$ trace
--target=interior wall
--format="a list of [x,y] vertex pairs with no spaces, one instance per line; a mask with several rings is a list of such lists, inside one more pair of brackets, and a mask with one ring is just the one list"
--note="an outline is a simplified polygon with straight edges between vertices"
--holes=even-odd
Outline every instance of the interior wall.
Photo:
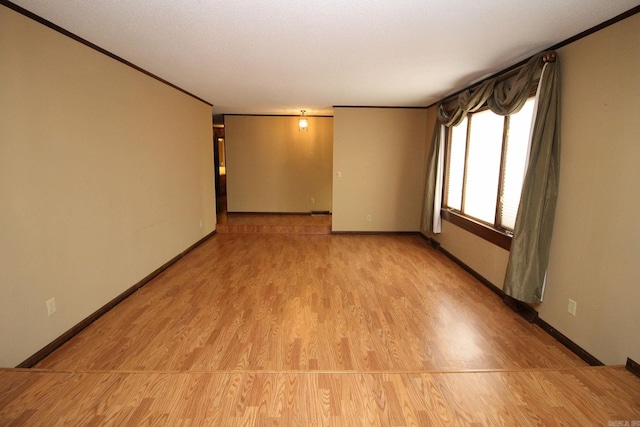
[[298,127],[298,116],[225,116],[225,129],[227,188],[227,207],[229,212],[257,212],[290,213],[332,210],[332,173],[333,117],[308,117],[309,126],[307,131],[301,132]]
[[[561,158],[559,194],[544,301],[536,307],[542,319],[606,364],[624,364],[627,357],[640,361],[640,336],[637,325],[640,302],[640,271],[637,260],[640,249],[640,227],[636,224],[640,213],[640,174],[637,162],[640,156],[638,108],[640,104],[640,13],[577,41],[558,50],[561,70]],[[445,222],[443,233],[435,237],[443,247],[501,288],[506,268],[506,254],[500,249],[455,226]],[[568,298],[578,301],[575,318],[567,313]]]
[[[0,366],[11,367],[20,363],[216,228],[210,106],[141,73],[7,8],[0,5],[0,258]],[[57,312],[48,317],[46,301],[55,297]]]
[[[552,244],[545,301],[539,308],[541,317],[606,364],[623,364],[627,357],[640,361],[640,334],[638,330],[640,299],[640,270],[637,263],[640,252],[640,227],[637,222],[640,215],[640,167],[639,121],[640,95],[640,13],[559,50],[562,70],[562,103],[561,116],[562,156],[559,197]],[[568,297],[577,301],[576,318],[567,314]]]
[[419,231],[425,178],[425,149],[427,114],[426,109],[380,108],[362,108],[338,107],[334,110],[334,150],[333,165],[334,169],[332,230],[340,232],[403,232]]

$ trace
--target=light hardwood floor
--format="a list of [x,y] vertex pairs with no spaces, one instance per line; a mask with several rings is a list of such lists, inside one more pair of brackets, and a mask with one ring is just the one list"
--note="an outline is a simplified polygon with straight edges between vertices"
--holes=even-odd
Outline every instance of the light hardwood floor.
[[375,235],[371,236],[333,235],[219,234],[211,238],[49,356],[33,370],[0,370],[0,425],[195,425],[604,425],[616,421],[640,422],[640,380],[621,367],[591,368],[539,328],[526,322],[502,303],[499,298],[418,236]]

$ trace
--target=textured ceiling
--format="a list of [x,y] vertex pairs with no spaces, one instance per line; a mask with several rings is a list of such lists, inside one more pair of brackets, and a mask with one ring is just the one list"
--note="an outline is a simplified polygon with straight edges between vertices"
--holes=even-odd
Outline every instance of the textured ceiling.
[[603,22],[640,4],[639,0],[387,0],[383,1],[367,0],[235,0],[146,0],[13,0],[16,4],[117,55],[213,104],[215,114],[294,114],[304,108],[311,114],[332,114],[332,106],[426,106],[484,76],[495,73],[533,54]]

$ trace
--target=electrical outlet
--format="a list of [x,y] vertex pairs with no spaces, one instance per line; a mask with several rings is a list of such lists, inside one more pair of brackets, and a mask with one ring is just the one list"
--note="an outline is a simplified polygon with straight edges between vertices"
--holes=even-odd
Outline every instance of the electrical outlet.
[[337,177],[340,178],[342,177],[342,172],[340,171],[339,170],[336,174]]
[[311,204],[315,204],[315,198],[312,197],[310,200],[311,202]]
[[366,219],[369,223],[370,221],[371,223],[372,217],[369,213],[366,218]]
[[48,300],[47,299],[46,304],[47,308],[48,316],[50,316],[56,312],[56,305],[55,298],[53,298]]
[[578,303],[574,300],[570,299],[568,301],[568,308],[567,310],[570,315],[575,316],[576,316],[577,304]]
[[203,222],[204,221],[200,220],[199,225],[200,228],[202,228]]

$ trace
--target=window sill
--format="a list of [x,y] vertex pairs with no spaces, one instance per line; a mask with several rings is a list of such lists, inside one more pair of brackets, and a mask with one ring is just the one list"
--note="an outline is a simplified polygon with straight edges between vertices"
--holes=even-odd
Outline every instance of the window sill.
[[512,237],[506,233],[495,229],[477,221],[475,221],[450,210],[442,209],[441,212],[441,218],[459,227],[504,249],[510,250]]

